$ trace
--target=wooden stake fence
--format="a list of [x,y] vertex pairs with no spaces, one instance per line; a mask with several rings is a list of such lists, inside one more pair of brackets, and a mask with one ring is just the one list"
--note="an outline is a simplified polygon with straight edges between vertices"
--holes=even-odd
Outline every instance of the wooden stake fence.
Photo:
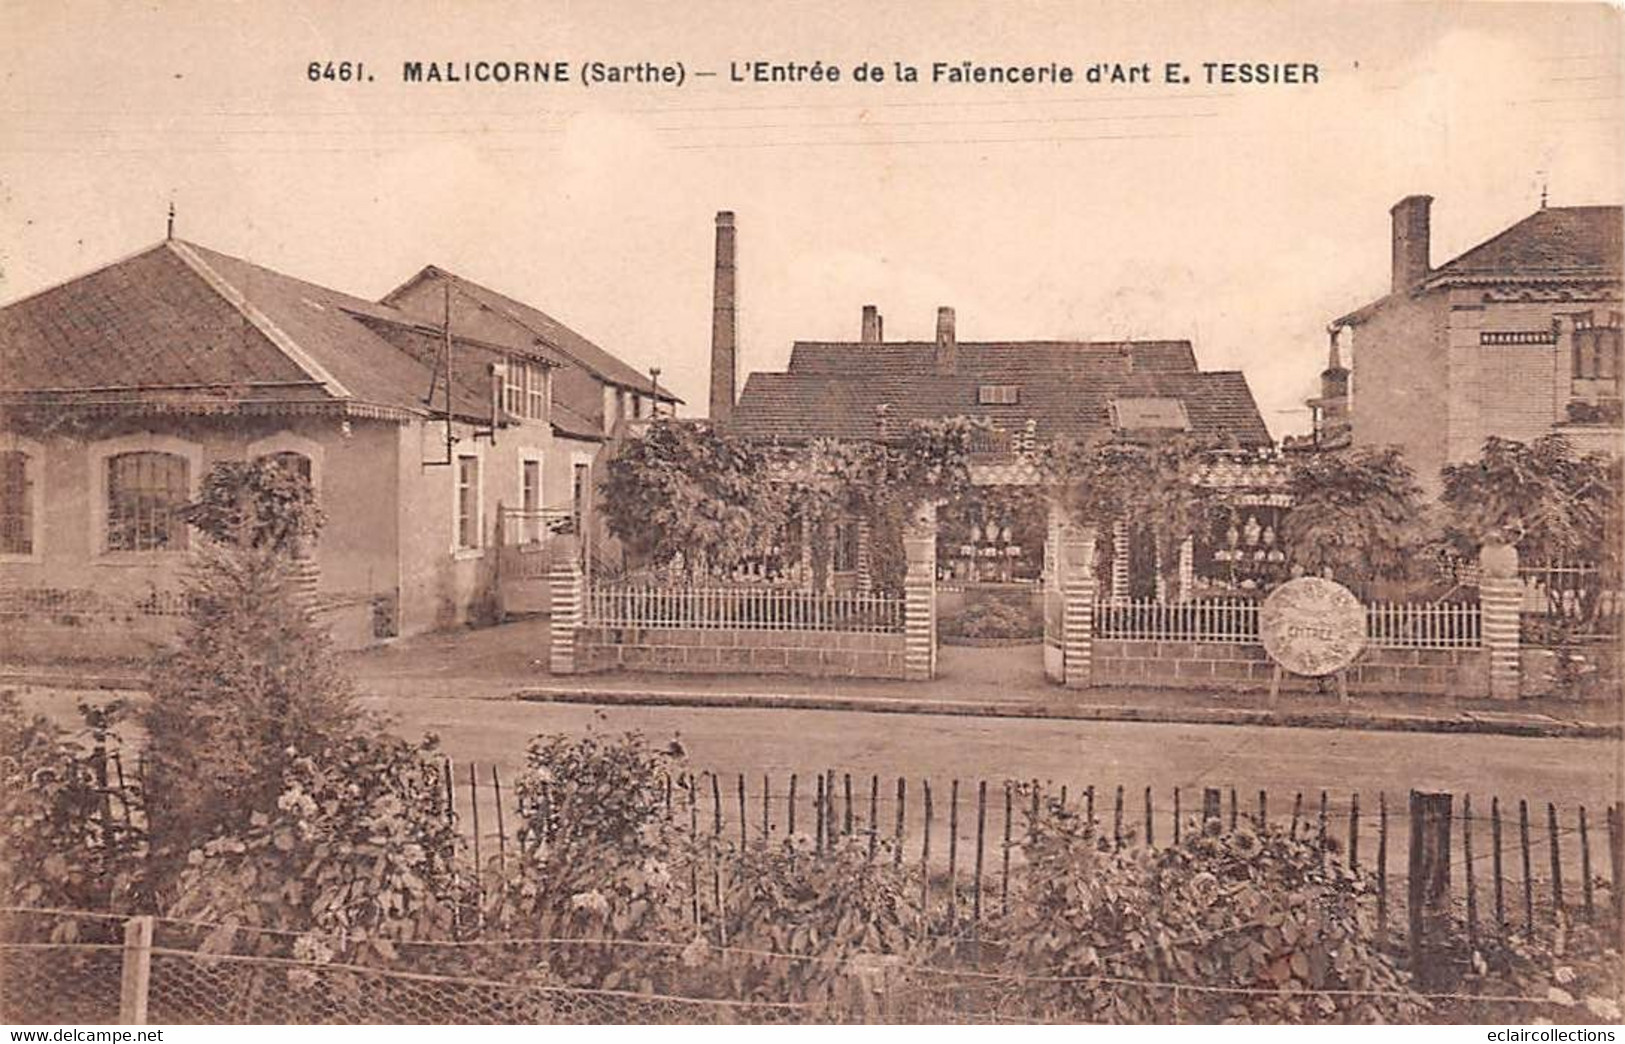
[[[724,940],[728,852],[760,844],[784,844],[811,830],[810,847],[819,856],[859,843],[871,861],[882,858],[882,840],[891,847],[889,864],[900,871],[918,859],[921,905],[932,922],[977,935],[990,912],[989,888],[997,887],[996,914],[1009,914],[1035,828],[1057,808],[1077,817],[1087,835],[1105,837],[1095,815],[1095,784],[1076,789],[1080,803],[1070,807],[1064,784],[1002,780],[1003,802],[988,802],[989,780],[949,780],[946,847],[941,845],[932,781],[921,779],[917,807],[909,809],[907,777],[883,787],[881,773],[870,772],[866,817],[853,791],[853,773],[815,772],[810,825],[804,818],[797,771],[779,788],[766,772],[755,795],[744,772],[734,772],[731,798],[724,802],[722,776],[709,771],[710,821],[702,835],[700,773],[664,778],[652,794],[656,810],[695,841],[688,877],[690,916],[712,938]],[[1248,828],[1278,832],[1367,874],[1373,886],[1379,947],[1387,944],[1391,912],[1404,916],[1410,937],[1425,951],[1447,911],[1452,886],[1462,891],[1467,942],[1476,949],[1489,937],[1563,930],[1571,921],[1621,917],[1625,856],[1625,820],[1617,803],[1603,808],[1606,858],[1593,860],[1592,809],[1577,804],[1570,813],[1547,801],[1544,832],[1531,820],[1529,799],[1517,799],[1517,858],[1508,861],[1500,797],[1490,795],[1487,816],[1472,795],[1414,795],[1400,839],[1405,884],[1398,907],[1390,887],[1390,819],[1386,792],[1378,792],[1374,817],[1358,792],[1341,801],[1322,788],[1312,827],[1305,818],[1304,791],[1293,790],[1290,816],[1271,822],[1269,791],[1260,788]],[[453,760],[440,762],[435,800],[449,827],[462,832],[473,862],[461,871],[480,897],[510,872],[508,844],[517,838],[520,853],[547,842],[565,810],[555,807],[553,786],[507,787],[496,766],[466,765],[466,809],[458,796]],[[1140,789],[1141,809],[1130,810],[1126,784],[1112,783],[1111,849],[1184,844],[1204,830],[1237,830],[1242,817],[1238,788],[1204,787],[1198,812],[1182,787]],[[81,770],[98,790],[95,828],[115,842],[138,825],[145,813],[115,751],[106,751]],[[960,785],[974,786],[974,836],[961,821]],[[1508,924],[1508,888],[1522,888],[1522,923]],[[1460,858],[1450,859],[1452,823],[1460,818]],[[484,903],[460,915],[462,929],[476,926]],[[687,795],[686,825],[676,806]],[[1365,846],[1375,830],[1374,859]],[[137,763],[136,786],[145,774]],[[962,854],[961,840],[975,847]]]

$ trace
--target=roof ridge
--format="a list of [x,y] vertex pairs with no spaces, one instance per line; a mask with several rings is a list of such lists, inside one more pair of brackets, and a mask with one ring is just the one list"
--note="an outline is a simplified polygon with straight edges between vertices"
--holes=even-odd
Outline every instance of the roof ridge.
[[197,254],[190,243],[170,238],[162,243],[217,294],[241,314],[281,352],[329,393],[338,398],[352,398],[351,392],[266,315],[251,303],[243,292],[234,286]]

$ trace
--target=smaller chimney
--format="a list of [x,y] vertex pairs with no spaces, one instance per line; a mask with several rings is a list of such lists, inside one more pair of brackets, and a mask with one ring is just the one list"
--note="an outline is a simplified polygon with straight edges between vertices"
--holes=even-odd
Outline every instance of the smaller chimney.
[[1397,293],[1408,291],[1427,276],[1430,268],[1430,208],[1433,198],[1426,195],[1412,195],[1404,198],[1391,209],[1392,221],[1392,292]]
[[957,367],[957,347],[954,309],[950,307],[939,307],[937,315],[936,337],[934,358],[936,372],[940,374],[953,374]]
[[866,344],[880,344],[883,340],[883,321],[876,305],[863,305],[862,312],[861,343]]
[[875,435],[877,440],[884,442],[889,438],[889,414],[891,407],[889,403],[880,403],[875,408]]
[[1339,341],[1340,328],[1333,328],[1330,332],[1330,338],[1327,367],[1321,373],[1321,397],[1326,400],[1339,400],[1347,398],[1350,371],[1342,365]]

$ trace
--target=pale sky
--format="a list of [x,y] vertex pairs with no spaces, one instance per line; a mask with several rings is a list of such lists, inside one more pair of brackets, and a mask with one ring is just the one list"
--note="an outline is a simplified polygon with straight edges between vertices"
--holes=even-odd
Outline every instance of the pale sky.
[[[430,2],[68,4],[11,0],[0,16],[0,303],[62,281],[158,242],[173,199],[181,237],[347,292],[375,298],[430,262],[538,305],[641,369],[658,364],[693,416],[705,412],[714,211],[734,209],[739,224],[741,372],[782,369],[793,339],[856,339],[861,304],[879,305],[889,339],[930,338],[937,305],[955,306],[961,339],[1192,338],[1204,369],[1244,369],[1275,435],[1304,430],[1329,320],[1381,294],[1389,282],[1389,206],[1410,192],[1434,195],[1434,263],[1440,263],[1536,209],[1544,184],[1554,206],[1623,200],[1621,13],[1598,4],[1455,4],[745,3]],[[969,60],[991,63],[1183,62],[1191,84],[992,87],[849,82],[852,64]],[[723,74],[676,87],[400,83],[403,60],[668,61]],[[1202,61],[1299,61],[1319,64],[1319,86],[1205,85]],[[730,61],[835,62],[846,73],[840,85],[729,84]],[[309,61],[363,60],[374,83],[309,83]]]

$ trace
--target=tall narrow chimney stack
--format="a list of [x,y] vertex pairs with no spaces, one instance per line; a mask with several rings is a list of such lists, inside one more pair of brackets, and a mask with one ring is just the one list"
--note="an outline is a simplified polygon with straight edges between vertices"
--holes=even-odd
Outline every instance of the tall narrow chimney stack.
[[883,320],[876,305],[863,305],[862,312],[861,343],[866,344],[879,344],[883,342]]
[[954,309],[950,307],[939,307],[937,315],[936,338],[934,358],[936,371],[940,374],[953,374],[957,367],[957,347]]
[[1392,292],[1398,293],[1408,291],[1428,275],[1430,264],[1430,208],[1433,197],[1425,195],[1412,195],[1403,199],[1392,208]]
[[716,216],[714,291],[709,417],[712,423],[720,426],[729,424],[736,399],[737,379],[735,230],[733,211],[719,211]]

